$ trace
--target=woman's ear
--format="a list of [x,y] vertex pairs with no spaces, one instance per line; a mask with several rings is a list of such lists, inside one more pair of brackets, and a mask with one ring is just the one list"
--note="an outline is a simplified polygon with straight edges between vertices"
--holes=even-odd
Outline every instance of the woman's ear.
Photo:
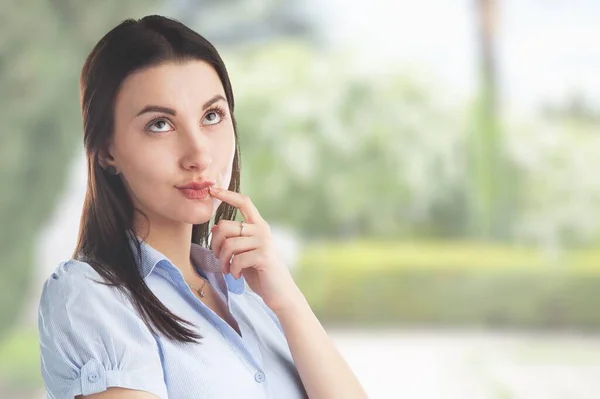
[[116,167],[116,162],[113,156],[111,155],[110,150],[108,146],[104,146],[99,149],[98,156],[98,161],[100,165],[103,169],[107,169],[108,167],[112,165],[112,166]]

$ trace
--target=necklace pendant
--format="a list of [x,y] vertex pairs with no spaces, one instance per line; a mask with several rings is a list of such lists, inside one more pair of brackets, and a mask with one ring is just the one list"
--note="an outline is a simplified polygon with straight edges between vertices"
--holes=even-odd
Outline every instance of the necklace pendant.
[[199,289],[201,290],[198,290],[198,292],[201,297],[205,297],[206,295],[206,294],[203,290]]

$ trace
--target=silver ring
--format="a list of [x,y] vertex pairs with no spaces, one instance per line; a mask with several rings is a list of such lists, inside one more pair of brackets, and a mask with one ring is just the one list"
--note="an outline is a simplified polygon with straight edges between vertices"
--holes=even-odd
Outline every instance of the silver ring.
[[242,221],[240,223],[240,231],[239,236],[242,236],[244,225],[244,223],[246,222]]

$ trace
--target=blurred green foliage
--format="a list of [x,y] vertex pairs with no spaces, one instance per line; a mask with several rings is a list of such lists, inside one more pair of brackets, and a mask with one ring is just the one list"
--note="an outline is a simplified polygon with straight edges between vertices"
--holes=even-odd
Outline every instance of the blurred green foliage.
[[466,162],[460,152],[464,135],[461,129],[461,113],[443,107],[425,84],[416,77],[401,73],[365,73],[356,69],[352,58],[338,54],[324,54],[304,44],[291,41],[280,41],[270,45],[225,55],[236,96],[236,117],[238,122],[243,164],[242,188],[251,197],[268,220],[288,225],[309,237],[379,236],[396,237],[400,235],[449,236],[463,235],[466,229],[463,173]]
[[411,242],[407,243],[389,242],[350,241],[350,242],[314,244],[306,248],[295,273],[295,278],[317,315],[326,323],[375,326],[390,325],[434,325],[479,327],[562,328],[597,331],[600,327],[600,317],[594,304],[600,303],[600,250],[571,251],[558,265],[529,249],[464,242]]

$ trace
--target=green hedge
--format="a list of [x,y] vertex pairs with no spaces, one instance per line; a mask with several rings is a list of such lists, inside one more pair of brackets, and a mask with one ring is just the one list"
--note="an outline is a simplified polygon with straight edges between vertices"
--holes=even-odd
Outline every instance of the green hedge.
[[550,262],[538,251],[529,248],[496,246],[473,243],[396,243],[348,242],[316,244],[306,248],[295,273],[295,278],[319,318],[326,323],[375,326],[396,325],[426,325],[510,327],[525,328],[573,328],[583,330],[600,330],[600,251],[581,251],[565,254],[560,262]]

